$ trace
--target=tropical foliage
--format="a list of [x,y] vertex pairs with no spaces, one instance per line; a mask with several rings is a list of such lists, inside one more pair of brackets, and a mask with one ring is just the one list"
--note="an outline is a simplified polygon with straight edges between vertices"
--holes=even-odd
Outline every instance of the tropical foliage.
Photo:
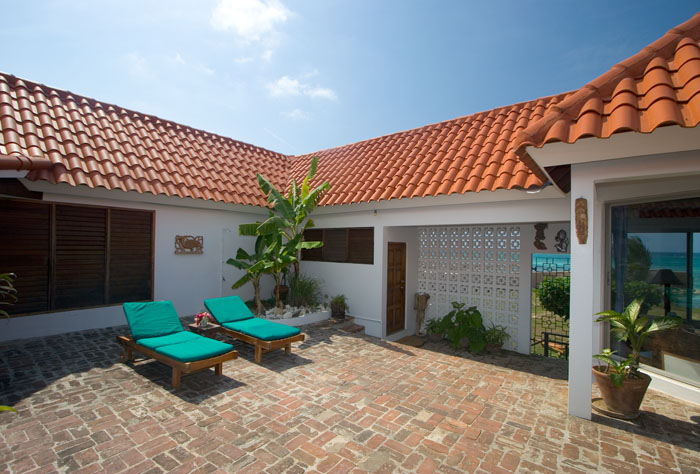
[[[14,279],[17,277],[12,273],[2,273],[0,276],[0,305],[9,306],[15,303],[17,299],[17,291],[14,287]],[[8,312],[0,308],[0,316],[8,316]]]
[[[257,236],[254,253],[250,254],[239,247],[235,258],[230,259],[226,262],[246,272],[233,286],[234,290],[251,281],[255,290],[256,309],[259,314],[263,311],[260,293],[260,279],[265,274],[271,274],[275,281],[275,301],[278,308],[282,307],[280,291],[283,276],[291,265],[295,269],[292,283],[297,285],[297,295],[301,289],[300,285],[299,262],[301,250],[322,247],[322,242],[304,241],[304,230],[315,226],[310,216],[320,201],[323,192],[329,189],[328,181],[311,190],[310,183],[316,173],[318,165],[318,158],[313,156],[309,171],[300,186],[293,180],[286,196],[277,190],[271,182],[261,174],[257,175],[258,184],[267,198],[271,208],[267,221],[239,225],[239,234],[243,236]],[[317,298],[313,294],[311,299]]]
[[547,277],[536,290],[538,298],[544,309],[553,313],[567,320],[570,318],[570,277]]
[[610,334],[618,340],[627,343],[631,349],[629,356],[621,362],[612,358],[614,351],[607,349],[593,357],[607,364],[607,371],[611,376],[612,382],[618,387],[622,386],[624,379],[637,376],[639,367],[641,350],[644,342],[650,334],[679,327],[682,323],[681,318],[668,316],[655,318],[650,321],[648,317],[639,316],[643,301],[635,298],[625,309],[621,314],[611,309],[597,314],[596,322],[606,322],[610,324]]
[[314,156],[312,160],[310,167],[300,186],[294,178],[285,196],[266,178],[261,174],[257,175],[258,184],[270,203],[271,209],[269,218],[262,223],[246,224],[239,226],[239,234],[244,235],[262,235],[279,233],[283,236],[288,253],[295,258],[293,262],[295,278],[299,276],[299,262],[301,250],[321,247],[323,242],[313,241],[305,241],[303,235],[305,230],[314,227],[314,222],[309,216],[318,205],[323,193],[331,188],[327,181],[311,190],[310,183],[316,173],[318,165],[318,157]]

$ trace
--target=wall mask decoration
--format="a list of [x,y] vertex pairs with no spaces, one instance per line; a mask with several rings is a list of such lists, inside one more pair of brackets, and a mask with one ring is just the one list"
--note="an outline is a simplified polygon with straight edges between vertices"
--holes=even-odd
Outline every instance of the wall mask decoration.
[[175,254],[203,254],[203,236],[177,235],[175,238]]
[[560,229],[557,233],[555,237],[556,244],[554,246],[557,251],[561,253],[565,253],[568,252],[569,244],[569,239],[566,230]]
[[546,250],[547,248],[544,242],[545,236],[544,230],[548,227],[548,223],[540,223],[533,225],[536,231],[534,245],[537,249],[542,250]]
[[587,243],[588,231],[587,199],[583,198],[577,198],[575,201],[575,217],[576,231],[578,243],[583,245]]

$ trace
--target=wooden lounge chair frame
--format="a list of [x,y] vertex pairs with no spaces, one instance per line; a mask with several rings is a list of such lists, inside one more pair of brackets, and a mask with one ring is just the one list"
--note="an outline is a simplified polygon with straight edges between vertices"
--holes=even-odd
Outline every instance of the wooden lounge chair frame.
[[268,341],[253,337],[237,331],[227,328],[222,325],[218,331],[232,338],[245,342],[254,346],[255,350],[255,362],[261,365],[262,359],[262,354],[274,350],[284,348],[286,354],[291,354],[291,344],[294,342],[303,342],[305,339],[305,334],[301,333],[287,338]]
[[150,349],[136,343],[131,337],[123,336],[117,336],[116,341],[125,348],[121,358],[122,363],[131,362],[135,359],[133,353],[135,350],[172,368],[172,384],[175,389],[179,389],[181,382],[181,376],[214,367],[216,375],[222,375],[223,371],[223,362],[238,358],[238,352],[234,350],[215,357],[189,362],[182,362],[158,353]]

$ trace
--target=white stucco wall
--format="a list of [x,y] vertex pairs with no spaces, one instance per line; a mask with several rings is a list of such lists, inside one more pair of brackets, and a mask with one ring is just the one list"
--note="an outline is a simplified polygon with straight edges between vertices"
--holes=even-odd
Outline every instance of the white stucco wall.
[[[523,245],[528,254],[521,268],[523,289],[520,293],[522,313],[517,342],[518,351],[529,353],[529,295],[530,269],[529,252],[536,251],[532,245],[535,231],[531,224],[547,221],[550,225],[546,233],[548,248],[553,250],[555,232],[561,227],[568,228],[569,212],[568,198],[563,195],[545,198],[519,191],[512,191],[506,195],[515,200],[500,200],[488,201],[482,196],[473,195],[476,202],[423,207],[424,201],[417,199],[414,207],[406,207],[409,203],[398,203],[391,201],[370,207],[363,205],[320,209],[313,217],[317,228],[346,227],[375,227],[375,256],[374,265],[367,265],[321,262],[302,262],[301,268],[303,272],[321,278],[327,295],[342,293],[349,297],[350,314],[356,318],[358,323],[365,325],[366,333],[378,337],[387,337],[385,326],[386,302],[386,252],[389,242],[407,242],[406,320],[406,329],[388,337],[393,340],[414,333],[416,312],[413,307],[413,299],[418,287],[417,276],[418,249],[417,230],[419,226],[441,226],[519,223],[523,229]],[[503,193],[481,193],[493,198],[504,197]]]
[[[192,315],[203,309],[203,299],[230,294],[239,294],[244,300],[253,297],[252,285],[248,285],[238,290],[222,290],[222,266],[227,258],[234,256],[239,245],[251,251],[254,243],[253,237],[238,237],[237,232],[238,224],[256,220],[256,214],[210,209],[200,209],[157,204],[150,204],[116,199],[94,198],[54,194],[44,194],[44,201],[61,202],[138,209],[155,210],[154,275],[154,300],[171,300],[180,316]],[[56,334],[79,330],[127,324],[120,305],[32,315],[0,320],[0,341]],[[202,235],[204,239],[204,252],[200,255],[174,255],[174,240],[176,235]],[[234,229],[237,245],[223,249],[223,229]],[[236,280],[242,275],[242,271],[229,268]],[[178,204],[182,201],[172,197],[173,204]],[[268,281],[266,287],[270,293],[272,286]],[[114,192],[115,198],[126,193]]]
[[[569,413],[587,419],[591,419],[592,366],[595,362],[591,355],[599,352],[608,345],[608,339],[604,337],[602,325],[594,324],[594,314],[610,306],[606,292],[606,276],[608,272],[605,255],[609,229],[605,214],[606,205],[613,203],[700,195],[700,150],[621,159],[572,165],[571,174],[572,184],[571,197],[572,231],[575,235],[574,214],[575,199],[582,197],[588,200],[588,240],[586,244],[579,244],[574,237],[571,251],[572,261],[570,338],[569,381]],[[684,384],[659,378],[656,382],[653,377],[651,387],[700,403],[700,391]]]

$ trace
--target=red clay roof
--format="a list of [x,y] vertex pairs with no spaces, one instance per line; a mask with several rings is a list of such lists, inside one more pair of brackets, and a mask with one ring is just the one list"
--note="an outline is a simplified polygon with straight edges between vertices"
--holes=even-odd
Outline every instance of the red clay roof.
[[606,73],[584,86],[564,100],[542,119],[532,123],[520,133],[516,141],[519,155],[531,166],[536,165],[524,151],[524,147],[529,145],[539,147],[551,142],[573,143],[582,138],[588,137],[607,138],[616,133],[631,131],[649,133],[661,126],[674,125],[690,128],[700,124],[700,13],[696,13],[691,19],[675,28],[637,54],[614,66]]
[[[273,183],[283,187],[287,180],[289,157],[265,149],[154,117],[118,107],[0,73],[0,169],[31,169],[27,179],[88,186],[94,188],[100,187],[242,204],[265,205],[266,201],[255,180],[256,172],[262,170]],[[47,158],[54,165],[46,168]]]
[[320,156],[317,181],[328,180],[331,187],[322,199],[322,205],[347,204],[406,198],[459,194],[500,189],[528,188],[542,185],[547,178],[537,166],[527,167],[513,152],[513,140],[517,133],[533,121],[541,118],[567,95],[559,95],[499,108],[447,121],[297,157],[292,160],[291,174],[298,179],[302,179],[313,156]]
[[[614,133],[629,131],[648,133],[662,125],[696,126],[700,121],[700,12],[630,59],[624,61],[578,91],[521,103],[306,155],[290,157],[244,143],[23,80],[0,72],[0,169],[31,169],[28,179],[187,197],[242,204],[265,205],[255,180],[255,172],[262,171],[277,187],[284,187],[290,176],[300,178],[305,174],[312,155],[320,156],[317,181],[328,180],[332,189],[322,199],[323,206],[540,186],[548,179],[524,149],[529,145],[540,147],[553,140],[571,143],[584,137],[609,137]],[[46,169],[46,157],[54,165]]]

